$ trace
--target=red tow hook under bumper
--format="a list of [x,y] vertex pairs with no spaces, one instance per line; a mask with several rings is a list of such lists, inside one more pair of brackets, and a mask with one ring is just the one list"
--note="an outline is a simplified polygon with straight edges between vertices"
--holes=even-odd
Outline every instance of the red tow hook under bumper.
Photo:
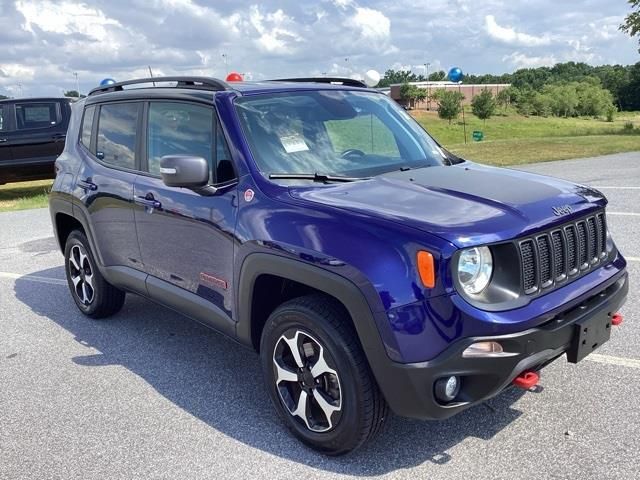
[[612,316],[611,324],[614,326],[618,326],[623,323],[623,316],[622,314],[618,312],[613,315]]
[[516,386],[523,389],[528,390],[537,385],[539,381],[540,377],[538,373],[530,371],[524,371],[519,376],[514,379],[512,383]]

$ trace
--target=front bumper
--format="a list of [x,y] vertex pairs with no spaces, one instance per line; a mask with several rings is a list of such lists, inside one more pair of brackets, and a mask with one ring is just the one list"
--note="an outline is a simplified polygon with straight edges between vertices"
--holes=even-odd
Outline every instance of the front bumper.
[[[378,378],[388,403],[397,415],[424,419],[444,419],[494,396],[510,385],[515,377],[527,370],[538,370],[559,357],[569,349],[573,340],[577,323],[586,321],[597,316],[615,314],[625,302],[628,290],[628,276],[625,271],[617,280],[602,290],[595,293],[575,307],[556,315],[554,319],[538,327],[507,335],[464,338],[454,343],[434,359],[427,362],[404,364],[394,362],[381,373],[386,378]],[[462,388],[455,402],[444,404],[439,403],[434,396],[434,384],[437,379],[454,375],[462,377]],[[496,341],[502,344],[505,352],[512,352],[514,356],[474,358],[462,358],[462,352],[471,344],[480,341]]]

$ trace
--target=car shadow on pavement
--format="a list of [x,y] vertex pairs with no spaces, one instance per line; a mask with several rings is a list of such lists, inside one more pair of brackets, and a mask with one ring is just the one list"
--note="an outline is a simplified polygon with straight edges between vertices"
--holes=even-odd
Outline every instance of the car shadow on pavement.
[[[129,295],[122,311],[112,318],[104,320],[90,320],[79,313],[64,285],[37,284],[27,279],[18,279],[15,283],[16,297],[36,313],[53,321],[72,334],[79,343],[93,349],[91,354],[72,358],[73,363],[90,368],[119,364],[142,378],[161,395],[214,429],[253,448],[319,469],[336,473],[361,476],[375,476],[425,463],[444,464],[450,461],[454,447],[469,437],[488,441],[522,414],[511,405],[525,393],[517,389],[509,389],[486,404],[475,407],[445,421],[428,422],[392,417],[382,432],[375,440],[353,454],[337,458],[323,456],[305,447],[290,435],[271,406],[263,384],[257,354],[193,321],[138,296]],[[64,275],[62,266],[32,273],[37,276],[63,279]],[[54,294],[42,295],[42,289],[56,289]],[[51,303],[52,297],[57,299],[55,307]]]

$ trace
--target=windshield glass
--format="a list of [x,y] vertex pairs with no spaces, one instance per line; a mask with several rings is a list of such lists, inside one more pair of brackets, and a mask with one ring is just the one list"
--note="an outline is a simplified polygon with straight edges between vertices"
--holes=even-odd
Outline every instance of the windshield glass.
[[415,168],[427,166],[442,165],[446,162],[444,153],[422,128],[397,104],[385,95],[367,92],[332,90],[292,92],[241,97],[236,100],[237,110],[244,130],[259,168],[265,174],[288,173],[317,173],[355,177],[367,177],[405,168]]

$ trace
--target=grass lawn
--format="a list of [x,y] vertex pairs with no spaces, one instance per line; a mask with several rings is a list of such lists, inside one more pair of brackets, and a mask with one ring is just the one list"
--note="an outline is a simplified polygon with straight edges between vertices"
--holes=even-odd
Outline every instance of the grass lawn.
[[[469,112],[465,112],[467,127],[467,145],[464,144],[463,124],[461,120],[450,123],[439,118],[436,112],[412,111],[412,115],[442,144],[455,153],[471,160],[494,165],[511,165],[535,162],[594,156],[629,151],[640,151],[640,112],[628,112],[620,113],[613,122],[589,118],[525,117],[511,113],[493,117],[484,123]],[[482,142],[473,142],[472,137],[473,130],[481,130],[485,136]],[[634,126],[633,133],[624,134],[623,126],[630,121]]]
[[52,184],[52,180],[45,180],[43,181],[37,181],[17,183],[11,183],[0,186],[0,212],[45,207],[47,206],[47,196]]

